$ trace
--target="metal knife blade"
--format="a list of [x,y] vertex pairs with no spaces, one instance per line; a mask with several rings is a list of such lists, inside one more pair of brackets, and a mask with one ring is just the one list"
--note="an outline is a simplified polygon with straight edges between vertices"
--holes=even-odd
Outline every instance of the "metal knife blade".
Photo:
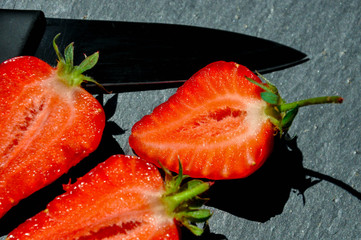
[[[61,33],[58,42],[59,48],[63,49],[71,42],[75,42],[75,61],[80,61],[84,58],[83,54],[89,55],[98,50],[100,54],[99,63],[85,74],[91,76],[112,92],[155,89],[178,86],[198,70],[208,64],[217,60],[233,61],[246,66],[252,70],[257,70],[262,73],[278,70],[301,63],[307,60],[305,54],[292,48],[270,41],[242,34],[219,30],[190,26],[154,23],[143,23],[91,20],[82,20],[47,18],[45,31],[34,55],[53,65],[56,64],[56,56],[51,42],[56,34]],[[97,91],[92,83],[85,86],[92,92]]]

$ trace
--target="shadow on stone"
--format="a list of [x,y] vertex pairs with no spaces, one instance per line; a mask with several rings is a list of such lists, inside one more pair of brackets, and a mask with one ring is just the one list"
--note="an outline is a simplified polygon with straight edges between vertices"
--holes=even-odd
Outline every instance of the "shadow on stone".
[[291,191],[296,191],[301,195],[304,203],[306,201],[303,194],[307,189],[320,181],[306,176],[305,170],[302,165],[303,157],[301,152],[297,146],[297,139],[287,140],[276,138],[275,146],[273,152],[269,158],[261,168],[249,177],[242,179],[232,180],[216,181],[208,193],[210,200],[207,205],[214,207],[240,217],[253,221],[264,222],[277,215],[282,213],[284,206],[288,199]]
[[181,230],[181,239],[192,240],[227,240],[227,237],[221,234],[212,233],[210,230],[209,226],[207,225],[204,230],[203,234],[200,236],[196,236],[193,234],[187,229],[183,227]]

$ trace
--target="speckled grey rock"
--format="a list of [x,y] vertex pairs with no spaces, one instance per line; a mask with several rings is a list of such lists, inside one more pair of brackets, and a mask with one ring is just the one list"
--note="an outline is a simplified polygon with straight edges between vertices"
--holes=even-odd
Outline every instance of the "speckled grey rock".
[[[329,105],[305,108],[301,110],[289,134],[298,136],[293,146],[287,147],[281,143],[276,149],[274,154],[262,169],[249,179],[231,181],[217,182],[209,194],[212,199],[207,205],[215,212],[209,223],[209,232],[201,239],[226,239],[230,240],[249,239],[361,239],[361,106],[359,97],[361,93],[361,0],[339,1],[322,0],[318,1],[274,0],[262,1],[240,0],[222,1],[183,1],[149,0],[134,1],[96,0],[91,1],[69,0],[60,1],[50,0],[27,1],[23,0],[1,0],[0,8],[15,9],[38,9],[44,11],[46,17],[132,21],[183,24],[213,28],[242,33],[275,41],[306,53],[311,60],[294,67],[265,75],[276,84],[287,101],[322,95],[342,95],[345,102],[341,105]],[[112,144],[103,144],[98,152],[105,151],[109,154],[118,153],[132,154],[127,141],[132,125],[144,115],[150,113],[155,106],[165,101],[176,89],[136,92],[98,96],[105,106],[109,116],[106,139]],[[3,235],[7,233],[7,222],[1,221],[0,229]],[[24,216],[15,215],[10,218],[12,223],[20,222]],[[185,239],[192,239],[185,231]]]

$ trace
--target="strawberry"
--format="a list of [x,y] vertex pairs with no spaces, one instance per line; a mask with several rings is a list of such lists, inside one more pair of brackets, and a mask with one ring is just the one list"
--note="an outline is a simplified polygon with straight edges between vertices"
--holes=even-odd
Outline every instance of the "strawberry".
[[80,178],[73,184],[64,185],[65,193],[57,197],[47,205],[46,209],[29,219],[19,226],[8,235],[7,239],[57,240],[61,240],[112,239],[179,239],[179,231],[176,223],[178,221],[190,229],[199,236],[203,230],[190,222],[206,221],[212,215],[208,209],[198,209],[203,201],[198,195],[209,189],[210,184],[199,180],[190,180],[181,186],[181,182],[185,177],[180,169],[179,176],[174,176],[165,168],[166,181],[164,182],[160,173],[154,165],[134,156],[114,155],[97,166],[84,176]]
[[22,199],[49,184],[66,172],[73,166],[97,148],[101,138],[105,123],[105,115],[101,105],[95,98],[79,85],[84,81],[95,81],[81,73],[95,66],[98,59],[98,53],[89,56],[78,66],[73,66],[73,45],[71,44],[65,49],[65,59],[61,55],[55,42],[57,35],[52,43],[59,58],[58,65],[54,68],[36,57],[28,56],[15,57],[0,64],[0,212],[0,218]]
[[312,104],[342,102],[342,98],[337,96],[314,98],[287,104],[279,95],[277,88],[265,79],[266,83],[262,82],[260,78],[245,67],[233,62],[226,62],[220,61],[208,65],[196,73],[164,103],[155,108],[151,114],[145,116],[133,126],[129,140],[129,144],[137,155],[153,163],[161,162],[164,166],[173,171],[178,170],[177,159],[180,159],[185,173],[195,178],[224,179],[233,179],[247,177],[261,167],[273,149],[274,136],[279,131],[282,136],[290,126],[297,113],[299,107]]

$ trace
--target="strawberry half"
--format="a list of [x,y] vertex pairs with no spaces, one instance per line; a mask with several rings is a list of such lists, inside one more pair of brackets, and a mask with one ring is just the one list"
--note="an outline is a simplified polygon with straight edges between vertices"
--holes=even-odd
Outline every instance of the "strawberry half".
[[49,184],[66,172],[75,164],[95,150],[100,142],[105,123],[105,115],[102,107],[96,99],[79,85],[84,81],[95,81],[81,73],[95,66],[98,59],[98,53],[89,56],[78,66],[73,66],[73,45],[71,44],[65,49],[65,58],[62,57],[55,42],[56,37],[53,42],[59,61],[55,69],[38,58],[27,56],[13,58],[0,64],[0,218],[4,215],[8,210],[22,199]]
[[166,179],[164,183],[159,171],[154,165],[134,156],[114,155],[96,167],[87,174],[79,179],[75,183],[64,186],[66,192],[49,203],[46,209],[29,219],[9,234],[7,239],[33,239],[61,240],[112,239],[179,239],[179,234],[176,222],[179,221],[199,236],[203,230],[189,222],[205,221],[212,215],[208,209],[198,209],[201,199],[196,196],[210,188],[210,184],[197,180],[192,180],[181,186],[181,182],[185,177],[180,170],[180,175],[172,176],[170,172],[166,170]]
[[245,178],[261,167],[272,151],[275,134],[280,131],[281,135],[288,129],[297,113],[299,107],[312,104],[338,102],[343,102],[339,96],[315,98],[287,104],[279,95],[276,87],[267,81],[263,83],[260,78],[245,67],[233,62],[226,62],[220,61],[208,65],[195,74],[164,103],[155,108],[151,114],[144,117],[133,126],[129,143],[137,155],[156,164],[160,162],[170,170],[177,171],[178,167],[177,160],[180,159],[184,169],[184,173],[196,178],[223,179]]

